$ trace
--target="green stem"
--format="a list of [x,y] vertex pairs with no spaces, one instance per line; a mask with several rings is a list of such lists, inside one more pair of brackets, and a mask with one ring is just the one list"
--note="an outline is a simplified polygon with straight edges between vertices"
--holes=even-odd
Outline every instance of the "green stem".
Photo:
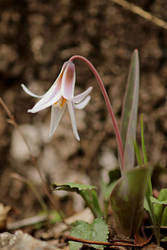
[[85,191],[81,191],[80,193],[83,198],[85,201],[87,205],[91,210],[93,214],[95,217],[96,218],[102,218],[103,216],[103,214],[100,207],[98,200],[97,195],[95,190],[91,190],[91,192]]
[[150,212],[150,216],[153,226],[153,231],[158,245],[160,245],[159,231],[157,227],[157,221],[156,217],[154,213],[154,208],[152,203],[150,199],[150,198],[152,195],[152,189],[151,178],[151,174],[149,177],[147,190],[146,194],[146,198],[149,208]]

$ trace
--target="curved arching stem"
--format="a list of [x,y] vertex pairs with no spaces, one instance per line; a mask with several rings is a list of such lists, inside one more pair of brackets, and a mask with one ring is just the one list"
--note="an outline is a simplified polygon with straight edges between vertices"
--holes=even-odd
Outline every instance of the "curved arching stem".
[[114,114],[112,108],[109,97],[107,93],[102,80],[99,74],[91,62],[86,58],[82,56],[78,55],[73,55],[69,60],[69,61],[73,61],[77,59],[78,59],[86,63],[94,75],[99,85],[101,91],[105,100],[106,105],[109,113],[111,117],[114,129],[115,132],[118,149],[119,154],[121,163],[121,169],[123,172],[124,168],[124,153],[123,146],[121,138],[120,133],[116,119]]

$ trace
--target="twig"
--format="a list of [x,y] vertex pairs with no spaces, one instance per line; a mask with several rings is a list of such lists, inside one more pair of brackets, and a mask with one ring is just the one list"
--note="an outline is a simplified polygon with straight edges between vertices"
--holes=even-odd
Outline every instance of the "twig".
[[19,229],[23,227],[34,225],[34,224],[43,222],[47,220],[48,218],[48,216],[46,215],[42,215],[38,216],[35,216],[21,220],[16,222],[8,223],[7,225],[7,229],[10,230],[14,230]]
[[30,154],[32,163],[34,167],[35,167],[38,172],[42,182],[44,190],[50,201],[54,209],[55,208],[56,208],[55,202],[51,195],[50,194],[48,187],[43,176],[39,167],[35,158],[32,153],[31,148],[26,138],[20,129],[14,117],[9,109],[1,97],[0,98],[0,103],[3,108],[7,114],[9,118],[9,120],[8,122],[14,126],[19,133],[23,139],[27,147]]
[[134,13],[142,17],[148,21],[149,21],[158,26],[166,30],[167,30],[167,22],[166,22],[163,20],[153,15],[139,7],[132,3],[130,3],[125,0],[113,0],[111,1]]
[[93,244],[97,245],[112,246],[118,246],[135,247],[139,247],[137,246],[141,247],[145,245],[151,240],[152,236],[145,241],[144,242],[135,244],[131,243],[131,241],[125,240],[113,240],[110,242],[96,241],[83,239],[67,235],[66,238],[67,241],[72,241],[79,242],[85,244]]

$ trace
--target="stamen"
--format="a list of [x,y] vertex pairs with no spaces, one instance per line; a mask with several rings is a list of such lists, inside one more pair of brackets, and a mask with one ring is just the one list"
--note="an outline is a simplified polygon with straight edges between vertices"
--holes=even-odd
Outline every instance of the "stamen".
[[63,97],[61,98],[60,107],[63,107],[67,100],[68,99],[66,99]]
[[55,107],[58,103],[58,101],[54,103]]
[[63,107],[67,100],[66,98],[62,97],[58,100],[58,101],[53,104],[53,105],[58,106],[61,108]]

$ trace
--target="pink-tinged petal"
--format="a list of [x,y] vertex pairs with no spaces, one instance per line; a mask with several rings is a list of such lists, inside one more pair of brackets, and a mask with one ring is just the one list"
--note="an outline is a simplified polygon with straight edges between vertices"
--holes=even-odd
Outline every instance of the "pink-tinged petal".
[[61,80],[57,79],[56,84],[49,89],[48,91],[39,102],[37,102],[35,106],[32,109],[28,110],[28,112],[35,113],[44,109],[54,104],[55,103],[60,99],[61,95]]
[[21,84],[21,86],[25,92],[29,95],[33,97],[40,98],[44,97],[42,96],[40,96],[33,93],[23,84]]
[[89,102],[91,98],[91,96],[87,96],[84,100],[77,104],[74,104],[74,106],[75,108],[80,110],[85,108]]
[[62,79],[62,95],[65,99],[70,100],[73,98],[74,94],[75,81],[76,79],[75,66],[72,62],[68,62],[68,63],[65,68]]
[[43,99],[42,99],[37,103],[36,104],[33,108],[28,110],[28,112],[33,113],[35,113],[47,108],[58,102],[61,97],[61,92],[57,93],[59,94],[52,96],[54,97],[49,100],[48,98],[47,102],[43,102],[42,104]]
[[50,130],[49,135],[50,137],[53,136],[54,133],[58,126],[63,114],[65,110],[65,106],[62,108],[57,107],[54,105],[52,105],[51,112],[51,117]]
[[73,102],[75,103],[79,103],[83,100],[84,100],[87,95],[90,95],[88,94],[92,91],[93,87],[89,87],[88,89],[80,94],[73,97]]
[[65,61],[62,67],[58,77],[62,74],[69,62],[70,61],[66,61],[66,63]]
[[44,109],[50,106],[51,106],[59,100],[61,96],[61,95],[62,77],[68,63],[69,62],[65,62],[62,67],[61,71],[59,75],[49,90],[42,96],[41,100],[37,103],[36,104],[33,108],[28,110],[28,112],[35,113]]
[[61,97],[61,93],[60,92],[55,96],[53,96],[55,97],[49,100],[43,104],[42,102],[41,104],[42,99],[31,109],[28,110],[28,112],[33,113],[35,113],[47,108],[51,106],[55,103],[58,102]]
[[68,103],[67,103],[70,116],[72,125],[73,133],[75,137],[79,142],[80,140],[80,139],[77,129],[76,123],[74,110],[72,102],[68,101]]

